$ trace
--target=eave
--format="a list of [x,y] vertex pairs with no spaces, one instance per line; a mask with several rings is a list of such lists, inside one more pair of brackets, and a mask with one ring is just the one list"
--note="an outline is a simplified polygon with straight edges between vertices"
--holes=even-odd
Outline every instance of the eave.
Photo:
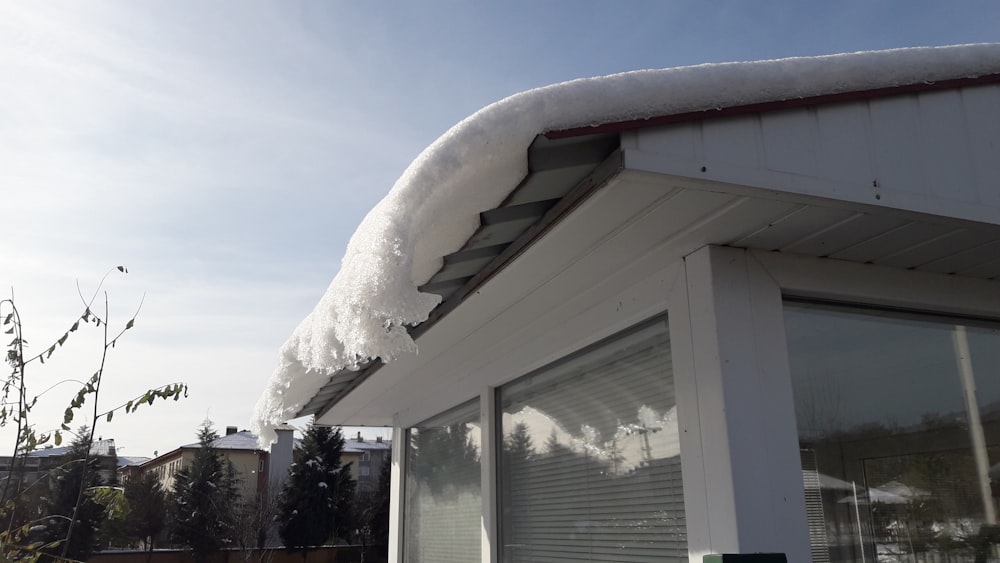
[[[674,114],[636,121],[623,121],[596,126],[544,132],[528,147],[529,172],[499,207],[480,214],[480,227],[459,251],[444,257],[444,265],[420,290],[441,295],[443,299],[427,321],[409,330],[415,341],[462,303],[626,168],[620,136],[627,132],[688,122],[713,120],[799,108],[878,99],[1000,83],[1000,73],[977,77],[906,85]],[[895,231],[917,232],[917,238],[905,237],[886,255],[903,256],[937,248],[951,256],[972,256],[1000,245],[1000,237],[995,226],[972,222],[943,224],[932,216],[791,197],[787,207],[770,216],[762,211],[760,227],[711,242],[767,250],[799,251],[806,255],[831,256],[814,243],[842,228],[883,238],[893,236],[875,227],[885,217],[896,216]],[[298,414],[323,416],[383,366],[378,360],[355,371],[342,370],[334,374]],[[721,217],[761,196],[752,190],[744,195],[734,194],[706,216]],[[1000,268],[981,263],[977,277],[991,279],[1000,274]],[[872,258],[860,251],[832,257],[851,261],[872,262]],[[791,227],[806,220],[817,223],[814,232],[802,233]],[[916,268],[898,260],[892,267]],[[707,184],[701,187],[710,192],[716,187]],[[687,187],[692,195],[700,188]]]

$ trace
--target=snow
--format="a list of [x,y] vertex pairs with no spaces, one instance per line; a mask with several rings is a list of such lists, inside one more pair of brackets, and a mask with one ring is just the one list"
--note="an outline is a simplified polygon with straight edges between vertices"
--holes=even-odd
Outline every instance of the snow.
[[441,267],[442,257],[459,249],[478,227],[478,213],[497,206],[528,171],[526,149],[536,134],[548,131],[765,102],[1000,73],[1000,43],[944,47],[913,48],[802,58],[702,65],[660,70],[645,70],[571,81],[517,94],[486,107],[457,124],[421,153],[399,178],[386,197],[370,211],[350,240],[340,269],[313,312],[300,324],[281,350],[278,365],[256,407],[253,430],[265,445],[277,439],[272,429],[296,415],[337,370],[357,368],[375,357],[388,362],[417,350],[405,327],[423,322],[440,298],[416,290]]

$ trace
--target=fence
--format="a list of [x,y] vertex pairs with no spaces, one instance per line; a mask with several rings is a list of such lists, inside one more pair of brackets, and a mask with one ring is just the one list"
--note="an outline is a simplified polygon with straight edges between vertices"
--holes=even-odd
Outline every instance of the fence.
[[[284,549],[279,548],[249,552],[233,549],[222,550],[214,554],[208,559],[209,563],[304,563],[386,563],[385,546],[369,546],[363,550],[361,546],[343,546],[320,547],[309,551],[305,560],[300,552],[291,553]],[[147,563],[147,556],[149,563],[190,563],[194,560],[188,552],[181,550],[163,550],[157,549],[151,555],[139,550],[106,551],[94,554],[88,559],[88,563]],[[360,561],[364,550],[364,562]]]

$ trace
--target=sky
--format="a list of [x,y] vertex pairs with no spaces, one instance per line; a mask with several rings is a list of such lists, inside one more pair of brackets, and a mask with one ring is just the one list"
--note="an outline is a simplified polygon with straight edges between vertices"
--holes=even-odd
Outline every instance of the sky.
[[[100,413],[160,385],[182,381],[190,387],[188,398],[97,421],[97,435],[115,439],[122,456],[151,456],[194,441],[200,423],[248,428],[254,406],[277,362],[279,348],[319,299],[337,270],[352,231],[415,157],[448,128],[481,107],[520,91],[576,78],[641,69],[903,47],[1000,41],[1000,2],[857,1],[830,2],[510,0],[503,2],[192,1],[91,2],[0,2],[0,298],[14,297],[31,351],[41,352],[62,335],[92,296],[103,315],[106,296],[112,328],[120,328],[138,311],[134,324],[109,352],[98,406]],[[74,333],[44,365],[31,364],[26,374],[31,397],[62,380],[87,380],[101,365],[102,332],[89,325]],[[68,381],[43,394],[30,415],[39,432],[57,427],[78,383]],[[13,447],[13,431],[0,428],[0,452]],[[92,421],[89,402],[73,423]]]

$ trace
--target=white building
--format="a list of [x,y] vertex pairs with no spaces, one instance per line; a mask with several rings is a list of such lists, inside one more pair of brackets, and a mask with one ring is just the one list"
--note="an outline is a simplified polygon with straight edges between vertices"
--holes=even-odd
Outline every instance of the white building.
[[[450,221],[473,208],[480,226],[443,245],[434,229],[391,242],[423,291],[444,298],[410,333],[420,351],[353,370],[339,358],[359,353],[343,332],[323,337],[317,320],[347,313],[325,301],[290,343],[276,381],[291,382],[288,393],[262,401],[265,420],[274,402],[335,425],[393,425],[394,482],[390,561],[701,561],[705,554],[781,553],[790,561],[910,561],[926,556],[975,557],[997,524],[996,468],[1000,458],[1000,44],[695,67],[577,82],[516,96],[465,121],[421,157],[398,184],[397,213]],[[417,182],[425,209],[398,205]],[[396,280],[395,263],[376,261],[376,279]]]

